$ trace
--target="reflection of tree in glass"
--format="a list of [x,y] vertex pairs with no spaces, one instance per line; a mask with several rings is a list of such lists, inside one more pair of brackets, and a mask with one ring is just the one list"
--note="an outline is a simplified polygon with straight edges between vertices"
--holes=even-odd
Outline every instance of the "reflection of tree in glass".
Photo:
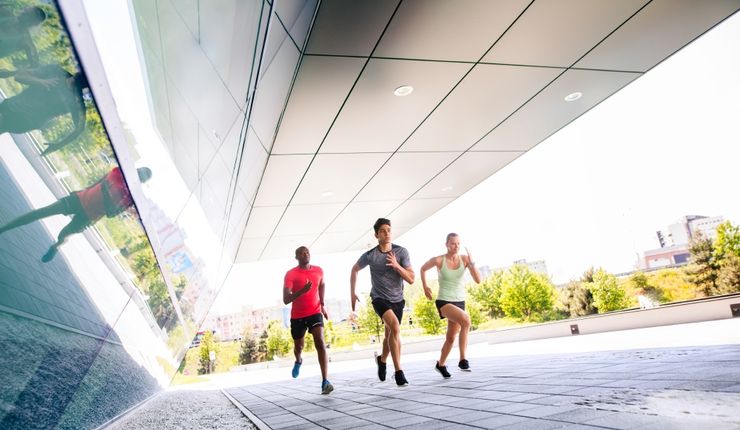
[[83,90],[89,86],[83,73],[79,72],[73,75],[55,63],[32,68],[13,70],[0,70],[0,78],[14,78],[16,82],[24,85],[23,91],[0,102],[0,132],[23,133],[44,128],[49,121],[63,115],[70,115],[74,128],[65,136],[55,141],[49,143],[43,155],[57,150],[76,139],[85,130],[86,116],[86,108],[83,96]]
[[29,31],[43,22],[46,18],[46,13],[38,6],[28,7],[16,13],[6,4],[0,4],[0,57],[5,57],[20,52],[24,52],[26,56],[26,62],[30,64],[36,64],[38,60],[37,52]]
[[[103,216],[114,217],[134,205],[120,169],[116,167],[98,182],[82,190],[74,192],[45,207],[34,210],[20,216],[0,227],[0,234],[10,230],[53,215],[61,214],[73,216],[71,220],[60,232],[56,241],[42,258],[43,263],[51,261],[57,253],[58,249],[70,235],[81,232]],[[137,169],[141,181],[145,183],[151,176],[151,170],[145,167]]]
[[[178,320],[175,313],[174,307],[165,282],[151,248],[148,247],[143,249],[133,257],[133,268],[136,274],[139,286],[144,294],[148,296],[147,303],[158,325],[169,331],[173,330],[177,326]],[[185,277],[180,276],[173,279],[175,294],[179,300],[187,286],[187,281]],[[188,307],[189,303],[181,303],[181,307],[185,313],[193,311]]]

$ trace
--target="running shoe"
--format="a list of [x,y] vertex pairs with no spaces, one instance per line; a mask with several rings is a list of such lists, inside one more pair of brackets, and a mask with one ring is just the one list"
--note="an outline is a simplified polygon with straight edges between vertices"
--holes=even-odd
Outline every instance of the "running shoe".
[[407,386],[408,382],[402,370],[395,371],[394,378],[398,386]]
[[469,363],[467,359],[462,359],[464,360],[460,360],[458,366],[462,371],[467,371],[467,372],[471,371]]
[[451,374],[447,371],[447,366],[440,366],[438,360],[435,365],[435,370],[441,374],[445,379],[451,378]]
[[387,363],[383,363],[380,356],[376,354],[375,359],[377,366],[377,374],[380,381],[385,381],[386,377],[387,369]]
[[327,380],[322,381],[322,389],[321,394],[326,395],[330,394],[334,389],[333,385]]
[[292,376],[293,378],[297,378],[299,376],[300,368],[302,364],[302,358],[300,362],[296,361],[292,369]]

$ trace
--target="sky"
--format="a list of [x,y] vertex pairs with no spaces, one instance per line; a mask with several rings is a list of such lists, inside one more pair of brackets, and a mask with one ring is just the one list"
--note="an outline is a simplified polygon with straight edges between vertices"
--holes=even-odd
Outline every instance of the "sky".
[[[580,276],[589,266],[600,267],[614,273],[633,270],[641,252],[659,247],[655,233],[687,215],[722,216],[736,224],[740,223],[740,201],[737,197],[737,176],[740,153],[740,15],[735,15],[584,115],[411,230],[393,240],[408,249],[416,272],[427,259],[445,253],[444,240],[448,232],[458,232],[463,247],[468,248],[479,266],[505,267],[517,260],[544,260],[553,281],[559,284]],[[121,118],[138,138],[156,139],[149,119],[142,116],[142,103],[146,103],[143,81],[136,74],[137,54],[129,38],[132,33],[125,1],[103,2],[84,1]],[[289,259],[235,265],[211,311],[217,314],[237,311],[242,306],[262,307],[281,303],[282,276],[297,263]],[[312,263],[324,268],[327,297],[348,300],[350,270],[362,251],[312,256]],[[360,272],[358,290],[369,291],[369,272]]]

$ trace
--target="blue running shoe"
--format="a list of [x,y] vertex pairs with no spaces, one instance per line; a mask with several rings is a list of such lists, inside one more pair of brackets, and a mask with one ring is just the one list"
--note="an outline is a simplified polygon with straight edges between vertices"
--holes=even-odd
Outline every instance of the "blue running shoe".
[[330,394],[334,389],[333,385],[327,380],[322,381],[322,389],[321,394],[326,395]]
[[299,376],[300,368],[302,364],[302,358],[300,362],[295,362],[293,367],[292,370],[292,376],[293,378],[297,378]]

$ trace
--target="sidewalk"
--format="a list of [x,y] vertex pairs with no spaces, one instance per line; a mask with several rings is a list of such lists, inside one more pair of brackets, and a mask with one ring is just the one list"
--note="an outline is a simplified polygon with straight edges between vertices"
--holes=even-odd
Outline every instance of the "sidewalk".
[[453,377],[445,381],[433,369],[436,352],[404,356],[404,370],[410,383],[408,387],[397,387],[392,379],[392,364],[386,382],[377,381],[371,355],[348,370],[349,363],[332,364],[330,378],[336,389],[330,396],[320,396],[318,368],[306,365],[297,381],[284,377],[269,383],[228,388],[224,390],[259,428],[290,429],[330,428],[354,430],[380,428],[425,429],[488,428],[525,429],[698,429],[739,429],[740,422],[740,319],[691,324],[498,345],[473,345],[470,356],[472,372],[461,372],[455,366],[456,350],[448,363]]

